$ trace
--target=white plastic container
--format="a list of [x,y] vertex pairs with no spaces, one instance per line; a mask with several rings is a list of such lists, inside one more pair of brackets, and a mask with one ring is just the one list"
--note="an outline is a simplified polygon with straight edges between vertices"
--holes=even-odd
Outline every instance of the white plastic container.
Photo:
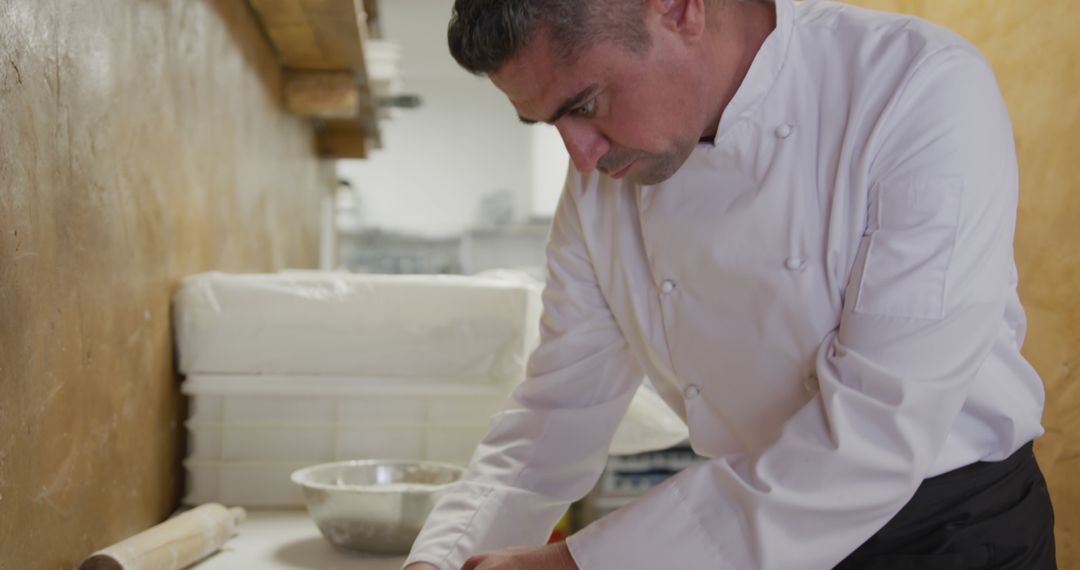
[[477,385],[453,385],[398,380],[334,377],[217,376],[195,375],[183,382],[181,391],[191,398],[188,422],[187,490],[185,504],[215,501],[244,506],[270,506],[303,505],[302,496],[289,481],[289,473],[306,465],[339,460],[366,459],[398,459],[443,461],[465,466],[489,427],[491,417],[502,408],[513,384]]
[[335,272],[293,271],[271,274],[229,274],[212,272],[185,277],[173,300],[179,367],[183,374],[357,376],[457,384],[472,383],[481,384],[524,379],[527,359],[539,335],[540,285],[534,281],[497,274],[486,276],[413,275],[363,275]]

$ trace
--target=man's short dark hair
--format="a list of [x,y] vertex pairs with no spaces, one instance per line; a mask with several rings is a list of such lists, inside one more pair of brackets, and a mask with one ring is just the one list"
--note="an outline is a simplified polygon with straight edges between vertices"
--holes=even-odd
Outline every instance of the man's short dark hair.
[[494,73],[516,55],[542,30],[550,35],[557,57],[570,63],[587,49],[603,41],[611,41],[635,53],[640,53],[649,47],[649,37],[644,27],[644,0],[455,0],[448,31],[449,48],[456,61],[468,71],[480,75]]

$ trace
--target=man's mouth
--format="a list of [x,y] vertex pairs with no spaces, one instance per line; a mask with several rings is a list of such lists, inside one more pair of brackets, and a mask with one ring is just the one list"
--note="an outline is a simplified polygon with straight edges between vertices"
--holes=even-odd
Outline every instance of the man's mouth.
[[637,159],[634,159],[618,170],[611,173],[610,175],[612,178],[619,179],[623,178],[628,172],[633,165],[637,162]]

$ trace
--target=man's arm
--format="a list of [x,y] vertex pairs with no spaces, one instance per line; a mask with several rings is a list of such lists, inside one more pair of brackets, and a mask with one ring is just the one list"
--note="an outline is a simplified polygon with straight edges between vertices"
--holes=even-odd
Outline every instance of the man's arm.
[[515,389],[508,408],[494,416],[492,426],[473,457],[465,479],[439,501],[416,542],[407,563],[425,562],[443,570],[457,570],[472,556],[521,545],[542,545],[570,503],[584,496],[596,482],[606,462],[607,451],[616,428],[643,378],[599,288],[585,243],[573,185],[578,175],[571,175],[557,210],[547,248],[548,273],[541,326],[541,343],[530,358],[528,378]]
[[686,567],[771,570],[831,568],[897,514],[927,475],[949,435],[973,381],[1001,330],[1005,303],[1011,291],[1012,237],[1016,203],[1015,154],[1007,115],[990,68],[973,50],[952,46],[929,56],[894,100],[883,125],[872,173],[870,222],[848,283],[840,326],[821,343],[815,367],[821,391],[786,424],[779,438],[766,448],[693,465],[634,502],[566,540],[581,569]]
[[[578,570],[564,542],[534,547],[513,547],[497,551],[471,556],[460,569],[462,570]],[[408,566],[403,570],[438,570],[438,568],[428,563],[415,563]]]

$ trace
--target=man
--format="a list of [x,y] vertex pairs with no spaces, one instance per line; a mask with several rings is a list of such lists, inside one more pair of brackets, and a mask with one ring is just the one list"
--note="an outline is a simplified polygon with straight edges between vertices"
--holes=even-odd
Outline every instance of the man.
[[[1026,325],[1016,290],[1012,245],[1018,181],[1009,119],[990,67],[972,46],[925,21],[824,2],[705,0],[457,0],[449,34],[452,53],[467,70],[489,76],[525,122],[547,122],[558,128],[574,163],[550,233],[541,345],[532,356],[529,374],[474,456],[466,481],[440,502],[409,556],[409,568],[472,569],[583,568],[862,569],[1055,568],[1051,506],[1029,442],[1041,434],[1042,383],[1019,351]],[[554,546],[539,546],[567,505],[589,491],[604,464],[607,445],[644,372],[688,424],[694,449],[712,459],[690,467],[629,505]]]

